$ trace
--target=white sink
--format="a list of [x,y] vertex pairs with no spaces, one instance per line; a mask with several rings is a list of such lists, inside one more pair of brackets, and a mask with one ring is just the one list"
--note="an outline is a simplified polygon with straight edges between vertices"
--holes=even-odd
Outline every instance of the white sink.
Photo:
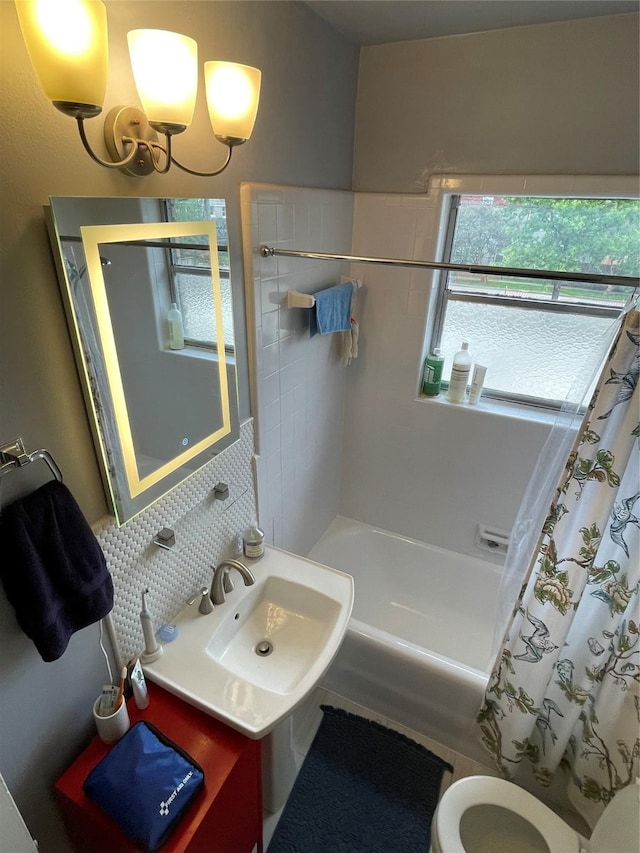
[[165,646],[162,657],[143,668],[149,678],[190,703],[253,738],[260,738],[267,734],[296,707],[315,686],[328,668],[339,648],[347,628],[353,604],[353,580],[349,575],[269,546],[260,562],[247,564],[255,576],[256,583],[246,588],[239,574],[232,570],[231,576],[236,586],[223,605],[216,605],[212,614],[200,615],[197,604],[185,607],[174,621],[179,630],[178,638]]

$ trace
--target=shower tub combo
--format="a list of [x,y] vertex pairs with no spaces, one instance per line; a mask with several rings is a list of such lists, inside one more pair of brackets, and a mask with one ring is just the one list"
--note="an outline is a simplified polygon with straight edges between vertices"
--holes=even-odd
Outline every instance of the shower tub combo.
[[486,761],[486,754],[478,739],[474,718],[481,704],[490,669],[496,607],[501,568],[493,563],[448,551],[338,516],[307,557],[353,575],[355,584],[355,602],[345,641],[321,685],[332,691],[389,718],[478,761]]

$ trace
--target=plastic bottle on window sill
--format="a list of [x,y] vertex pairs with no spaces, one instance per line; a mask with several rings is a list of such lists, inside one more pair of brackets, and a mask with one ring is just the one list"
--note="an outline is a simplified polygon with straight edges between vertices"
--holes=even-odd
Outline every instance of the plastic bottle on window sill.
[[426,357],[424,365],[422,385],[422,394],[434,397],[439,395],[441,388],[441,384],[444,359],[439,348],[434,348],[433,352]]
[[461,345],[461,349],[454,355],[452,368],[447,395],[447,401],[454,403],[459,403],[464,402],[471,366],[471,358],[468,351],[468,342],[463,341]]
[[255,522],[244,531],[243,538],[243,553],[246,558],[253,560],[257,560],[264,556],[264,533]]
[[182,315],[178,308],[176,303],[174,302],[167,314],[168,327],[169,331],[169,347],[173,350],[184,349],[184,336]]
[[471,405],[476,405],[480,398],[483,388],[485,380],[487,367],[476,363],[474,366],[473,376],[470,388],[468,403]]

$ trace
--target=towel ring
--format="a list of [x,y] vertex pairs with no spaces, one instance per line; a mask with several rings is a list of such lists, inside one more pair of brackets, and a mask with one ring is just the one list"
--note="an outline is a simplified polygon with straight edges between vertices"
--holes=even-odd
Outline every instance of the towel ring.
[[62,472],[49,451],[42,449],[27,453],[25,449],[23,440],[19,437],[14,441],[0,446],[0,477],[4,475],[6,472],[15,468],[20,468],[34,461],[41,460],[45,462],[50,470],[54,478],[59,482],[63,482]]

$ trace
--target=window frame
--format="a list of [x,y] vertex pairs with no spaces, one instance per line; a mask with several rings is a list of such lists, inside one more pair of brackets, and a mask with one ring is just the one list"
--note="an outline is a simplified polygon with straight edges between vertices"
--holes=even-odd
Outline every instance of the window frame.
[[[211,266],[194,266],[177,262],[176,257],[177,251],[182,247],[177,243],[175,247],[165,249],[167,260],[167,267],[169,271],[169,283],[170,301],[177,303],[178,308],[182,309],[180,294],[180,289],[176,282],[177,275],[181,273],[211,278],[212,272]],[[211,342],[189,337],[185,335],[184,339],[185,345],[202,349],[216,354],[220,345],[216,342]],[[231,278],[229,266],[224,267],[220,265],[218,271],[220,282],[227,281],[231,290]],[[171,217],[169,202],[177,199],[162,199],[165,220],[169,222],[180,221]],[[232,326],[234,340],[234,344],[224,344],[225,353],[227,357],[235,355],[235,330]],[[229,249],[228,244],[217,242],[218,258],[224,252],[228,258]],[[201,251],[208,251],[208,246],[203,245]],[[193,247],[192,252],[197,250]]]
[[[624,310],[619,306],[592,305],[548,299],[530,299],[451,290],[448,285],[451,270],[440,270],[435,272],[435,300],[430,350],[440,346],[444,330],[447,309],[450,302],[464,302],[471,304],[493,305],[524,310],[546,311],[550,313],[600,317],[608,318],[613,322]],[[440,218],[441,236],[441,246],[438,256],[442,262],[451,263],[456,224],[461,198],[466,195],[476,195],[477,191],[459,186],[453,189],[443,191]],[[578,186],[573,192],[530,192],[525,189],[521,190],[491,188],[485,185],[481,194],[487,196],[554,198],[604,199],[613,198],[638,200],[638,196],[624,193],[601,193],[581,192]],[[505,403],[523,405],[537,408],[557,410],[561,408],[562,401],[522,394],[509,393],[486,387],[483,391],[483,397]],[[631,291],[630,298],[638,293],[640,288],[636,287]],[[448,388],[448,380],[442,380],[443,391]]]

